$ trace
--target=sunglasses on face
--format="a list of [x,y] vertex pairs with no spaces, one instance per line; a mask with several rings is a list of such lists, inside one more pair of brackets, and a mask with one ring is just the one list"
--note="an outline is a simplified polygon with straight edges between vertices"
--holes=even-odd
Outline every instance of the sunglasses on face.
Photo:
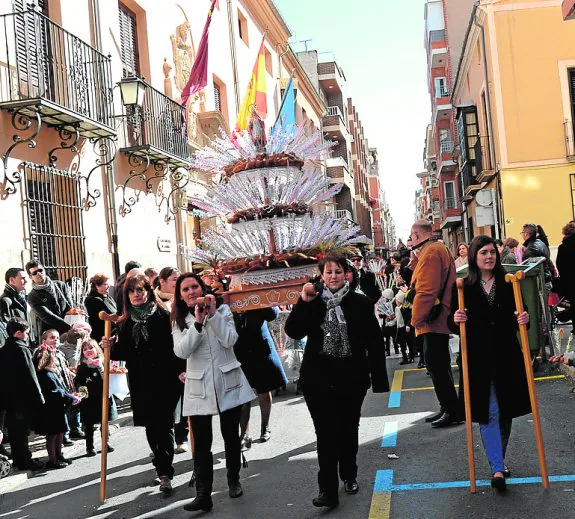
[[44,269],[40,268],[32,272],[31,270],[30,275],[30,276],[34,276],[38,274],[39,273],[43,273],[44,271]]

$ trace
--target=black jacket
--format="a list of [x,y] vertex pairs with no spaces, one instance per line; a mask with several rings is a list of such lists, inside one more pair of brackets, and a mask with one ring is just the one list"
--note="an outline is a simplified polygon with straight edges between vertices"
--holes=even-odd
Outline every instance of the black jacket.
[[532,258],[544,257],[546,260],[544,264],[544,271],[546,284],[552,282],[552,266],[550,256],[550,251],[543,241],[537,238],[531,238],[524,242],[525,250],[523,256],[523,261]]
[[25,295],[22,295],[18,292],[10,285],[6,285],[4,291],[0,297],[0,347],[2,346],[7,338],[6,325],[9,320],[14,317],[19,317],[27,321],[28,321],[28,310]]
[[[490,385],[492,381],[495,385],[501,419],[505,421],[531,412],[527,381],[522,351],[517,335],[518,328],[517,319],[514,313],[516,309],[512,286],[499,275],[496,279],[496,301],[493,309],[489,304],[480,284],[471,285],[466,283],[464,287],[464,296],[468,319],[466,326],[472,417],[474,422],[487,423],[489,416],[489,407]],[[454,324],[453,315],[458,307],[457,288],[454,286],[452,298],[452,311],[449,321],[450,327],[454,333],[459,333],[459,326]],[[460,396],[463,403],[463,388],[461,383],[460,388]]]
[[92,329],[91,338],[99,342],[104,335],[104,321],[99,318],[99,312],[103,311],[109,314],[115,314],[117,310],[116,302],[109,296],[104,296],[95,291],[91,291],[85,300],[85,304],[88,314],[88,320]]
[[112,346],[111,359],[126,361],[134,425],[141,426],[174,424],[179,418],[181,392],[183,384],[178,378],[179,374],[186,371],[186,361],[178,358],[174,353],[170,316],[166,310],[159,308],[149,317],[147,327],[150,338],[136,346],[132,336],[134,323],[130,317],[120,325],[118,332],[118,341]]
[[45,405],[41,407],[39,413],[35,416],[34,429],[38,434],[47,435],[63,433],[67,431],[68,425],[66,414],[67,410],[72,406],[73,400],[73,396],[65,390],[58,375],[52,371],[42,370],[38,372],[38,380],[45,399]]
[[560,279],[561,295],[567,297],[570,301],[573,308],[575,305],[575,235],[564,236],[562,243],[559,246],[556,261],[556,265],[559,272]]
[[32,359],[32,354],[26,342],[9,336],[4,346],[0,350],[0,408],[32,413],[44,404],[44,400]]
[[68,296],[68,290],[64,282],[54,281],[56,297],[54,297],[46,290],[31,290],[28,296],[28,302],[32,309],[35,318],[36,332],[39,338],[45,330],[51,329],[55,329],[61,334],[69,330],[71,326],[65,322],[64,317],[67,312],[72,308],[70,300]]
[[361,291],[370,299],[373,304],[377,303],[381,296],[381,290],[377,282],[375,274],[372,272],[363,268],[358,270],[359,278],[359,283]]
[[371,385],[375,393],[390,391],[386,368],[385,352],[379,326],[374,311],[374,306],[366,296],[350,291],[342,300],[341,305],[346,321],[349,340],[352,352],[350,357],[338,359],[323,354],[323,332],[322,325],[325,319],[327,308],[325,303],[319,296],[310,302],[305,302],[300,298],[287,319],[285,329],[288,336],[297,340],[307,336],[307,341],[301,366],[299,383],[304,392],[313,392],[333,388],[345,390],[346,388],[367,389]]
[[[92,367],[82,363],[78,367],[74,383],[77,392],[80,387],[86,387],[89,395],[81,401],[79,405],[81,420],[83,424],[92,424],[101,423],[102,417],[103,379],[101,371],[96,367]],[[117,418],[117,409],[114,398],[110,395],[109,400],[109,420],[113,420]]]

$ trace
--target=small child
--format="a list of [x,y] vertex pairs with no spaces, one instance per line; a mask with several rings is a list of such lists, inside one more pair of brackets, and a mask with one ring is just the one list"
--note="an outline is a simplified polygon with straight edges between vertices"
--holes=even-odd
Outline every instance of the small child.
[[[42,335],[42,344],[50,347],[55,348],[56,358],[56,367],[64,388],[69,393],[74,393],[74,374],[66,357],[66,355],[61,349],[60,336],[58,331],[54,329],[48,329]],[[84,435],[81,429],[79,411],[77,407],[73,407],[69,409],[67,419],[68,426],[64,436],[64,446],[74,445],[70,438],[77,439],[83,439]]]
[[[103,366],[104,358],[102,350],[95,340],[88,338],[81,343],[78,354],[78,365],[75,383],[77,391],[87,393],[79,405],[80,413],[86,439],[86,451],[88,457],[95,456],[94,441],[95,424],[101,423],[102,419],[103,375]],[[114,398],[109,396],[109,420],[117,419],[117,410]],[[108,452],[113,452],[114,448],[108,443]]]
[[[405,300],[405,294],[400,289],[395,297],[395,313],[397,324],[397,341],[399,344],[402,355],[402,361],[398,364],[403,365],[414,362],[414,354],[412,346],[408,338],[407,325],[410,323],[405,321],[405,314],[402,307]],[[408,349],[409,351],[409,357],[408,354]]]
[[68,392],[65,388],[60,376],[57,361],[57,355],[55,347],[43,342],[34,354],[34,363],[36,367],[38,380],[44,397],[45,403],[37,417],[36,431],[40,434],[46,435],[46,446],[49,458],[46,468],[59,469],[64,468],[72,462],[65,458],[62,453],[63,436],[67,429],[66,411],[72,406],[78,405],[81,400],[79,396]]
[[385,345],[386,355],[390,355],[391,342],[393,338],[395,354],[399,354],[399,349],[397,339],[397,322],[393,306],[394,292],[390,289],[384,290],[380,299],[377,304],[377,311],[379,315],[383,320],[382,333]]

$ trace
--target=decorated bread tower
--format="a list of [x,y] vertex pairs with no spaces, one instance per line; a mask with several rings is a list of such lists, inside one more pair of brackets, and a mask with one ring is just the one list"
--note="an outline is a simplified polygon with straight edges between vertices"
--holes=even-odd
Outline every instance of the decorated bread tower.
[[222,223],[203,233],[201,242],[195,250],[188,254],[188,259],[207,268],[212,268],[231,277],[230,290],[223,295],[234,312],[277,305],[293,304],[297,301],[302,285],[317,273],[317,261],[328,251],[344,251],[360,240],[358,227],[317,208],[340,191],[341,184],[331,185],[317,166],[317,162],[333,143],[324,142],[319,132],[307,135],[303,125],[276,128],[266,133],[261,120],[254,112],[248,130],[229,136],[220,129],[221,136],[196,154],[194,167],[217,175],[215,185],[193,200],[193,204],[201,210],[220,218]]

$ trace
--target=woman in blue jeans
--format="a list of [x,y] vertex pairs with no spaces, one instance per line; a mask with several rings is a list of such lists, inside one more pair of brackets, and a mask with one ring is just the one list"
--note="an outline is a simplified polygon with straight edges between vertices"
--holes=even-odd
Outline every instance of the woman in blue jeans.
[[[465,310],[457,310],[457,295],[454,287],[451,327],[458,333],[460,323],[466,323],[472,420],[479,423],[482,441],[492,472],[491,486],[500,490],[506,489],[505,478],[511,474],[505,463],[505,456],[513,418],[530,413],[531,409],[526,375],[522,353],[517,334],[519,324],[528,324],[530,315],[526,312],[517,315],[512,286],[505,281],[505,272],[501,265],[499,253],[494,240],[484,235],[475,237],[469,248],[469,272],[464,284]],[[462,385],[460,383],[460,397],[463,402]]]

